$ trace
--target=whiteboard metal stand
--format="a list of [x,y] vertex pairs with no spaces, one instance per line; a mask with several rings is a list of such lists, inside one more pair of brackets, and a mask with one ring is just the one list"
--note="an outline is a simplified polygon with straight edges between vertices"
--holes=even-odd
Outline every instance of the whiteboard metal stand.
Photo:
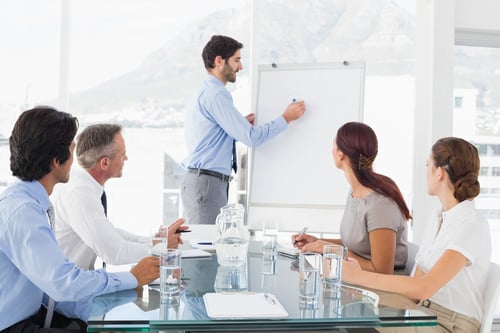
[[247,205],[247,222],[249,229],[261,230],[263,220],[270,219],[277,221],[281,231],[297,231],[308,224],[310,232],[337,232],[349,190],[349,186],[342,172],[336,169],[331,156],[332,143],[338,128],[348,121],[362,121],[363,109],[365,69],[365,62],[350,62],[345,61],[336,63],[284,64],[260,65],[258,69],[257,90],[255,108],[255,125],[263,124],[272,120],[279,116],[287,105],[295,99],[305,100],[307,109],[303,117],[291,123],[286,131],[255,149],[250,150]]

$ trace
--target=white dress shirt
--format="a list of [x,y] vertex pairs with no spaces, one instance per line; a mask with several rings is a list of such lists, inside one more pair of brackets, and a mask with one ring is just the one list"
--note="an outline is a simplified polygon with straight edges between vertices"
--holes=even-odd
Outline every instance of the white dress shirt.
[[461,270],[429,299],[434,302],[448,309],[482,321],[483,293],[486,281],[486,276],[491,258],[491,241],[488,221],[476,210],[474,200],[465,200],[447,211],[442,213],[428,225],[428,231],[426,237],[416,257],[415,262],[424,272],[428,272],[448,249],[461,253],[468,261],[466,266]]
[[57,184],[51,197],[54,205],[56,218],[55,229],[56,238],[62,250],[68,258],[82,268],[87,269],[94,269],[95,260],[98,255],[106,264],[119,265],[138,262],[142,258],[149,255],[152,245],[152,241],[150,237],[139,236],[117,228],[106,218],[100,197],[105,189],[85,170],[76,164],[72,169],[69,182],[65,184]]

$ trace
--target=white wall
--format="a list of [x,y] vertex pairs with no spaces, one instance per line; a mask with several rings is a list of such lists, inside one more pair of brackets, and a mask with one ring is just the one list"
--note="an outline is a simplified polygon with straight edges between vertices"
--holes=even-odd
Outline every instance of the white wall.
[[455,0],[455,27],[458,29],[487,30],[500,32],[500,18],[498,13],[500,13],[500,1],[496,0]]
[[425,234],[427,223],[431,214],[439,208],[439,203],[435,197],[430,197],[427,193],[427,186],[425,180],[426,170],[425,163],[429,155],[432,144],[439,138],[452,135],[453,95],[454,24],[454,0],[417,0],[416,41],[416,92],[414,124],[414,143],[413,147],[414,159],[412,217],[413,215],[414,237],[413,241],[420,244]]

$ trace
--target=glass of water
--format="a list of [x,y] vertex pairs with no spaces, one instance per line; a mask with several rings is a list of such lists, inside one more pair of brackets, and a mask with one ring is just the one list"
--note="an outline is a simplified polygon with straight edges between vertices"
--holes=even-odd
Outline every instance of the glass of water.
[[341,283],[342,263],[345,251],[344,246],[340,245],[335,245],[325,245],[323,248],[323,281],[326,287],[334,287],[339,288]]
[[299,287],[300,301],[306,303],[317,303],[319,298],[321,277],[320,279],[321,263],[321,254],[310,252],[305,252],[299,254]]
[[277,236],[272,234],[264,234],[263,237],[263,243],[262,248],[263,256],[263,260],[276,260],[277,256]]
[[244,292],[248,291],[248,277],[247,266],[245,263],[244,265],[230,266],[219,265],[216,275],[214,286],[214,291],[219,292]]
[[178,249],[163,249],[160,253],[160,295],[161,299],[167,299],[179,296],[181,287],[181,251]]

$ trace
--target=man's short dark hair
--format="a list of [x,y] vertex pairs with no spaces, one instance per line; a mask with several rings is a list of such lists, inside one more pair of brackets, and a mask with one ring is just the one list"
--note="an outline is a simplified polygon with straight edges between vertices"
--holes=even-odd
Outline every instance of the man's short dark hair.
[[54,157],[60,164],[64,163],[71,157],[70,146],[78,130],[78,122],[77,118],[68,113],[59,111],[51,107],[40,106],[23,112],[19,117],[15,124],[9,139],[10,151],[10,167],[13,175],[25,181],[31,181],[41,179],[51,171],[51,164]]
[[237,50],[243,48],[243,44],[230,37],[226,36],[218,35],[214,35],[206,45],[203,50],[202,55],[205,67],[207,70],[211,69],[215,67],[214,61],[217,56],[221,56],[224,60],[228,60],[232,56],[234,55]]

